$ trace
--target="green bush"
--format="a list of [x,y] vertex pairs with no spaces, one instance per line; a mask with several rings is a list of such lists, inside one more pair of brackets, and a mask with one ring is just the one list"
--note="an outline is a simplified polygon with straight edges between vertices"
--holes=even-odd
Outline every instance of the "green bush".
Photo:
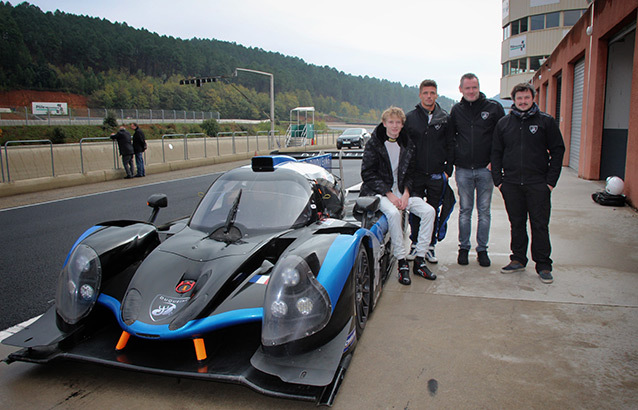
[[115,115],[112,111],[108,111],[106,116],[103,120],[103,126],[105,130],[115,130],[118,126],[117,119]]
[[66,134],[64,130],[62,128],[58,127],[54,127],[51,134],[50,140],[51,140],[53,144],[61,144],[65,143],[66,138]]
[[207,135],[212,137],[216,135],[219,131],[220,130],[218,122],[214,119],[209,119],[202,122],[201,127],[206,134]]

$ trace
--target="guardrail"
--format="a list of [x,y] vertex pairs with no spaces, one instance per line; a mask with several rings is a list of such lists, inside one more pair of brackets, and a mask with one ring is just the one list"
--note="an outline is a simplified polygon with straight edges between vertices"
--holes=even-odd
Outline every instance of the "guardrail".
[[[10,171],[8,155],[8,151],[7,147],[11,144],[30,143],[48,143],[50,147],[51,159],[51,164],[52,176],[55,176],[54,164],[53,153],[53,143],[49,140],[16,140],[12,141],[8,141],[4,144],[5,150],[6,167],[7,175],[7,182],[10,182]],[[3,183],[4,181],[4,173],[3,175]]]
[[[120,158],[116,142],[107,137],[87,137],[81,139],[79,143],[53,144],[51,140],[17,140],[7,141],[4,145],[4,156],[0,145],[0,172],[2,176],[1,183],[36,178],[80,173],[85,174],[92,171],[96,171],[121,168]],[[247,132],[220,132],[213,138],[201,133],[177,134],[163,134],[160,140],[147,140],[148,148],[144,154],[145,164],[169,162],[179,160],[190,160],[202,155],[207,159],[210,139],[216,138],[217,156],[235,154],[243,152],[257,152],[263,149],[266,141],[269,150],[281,148],[281,136],[276,132],[263,131],[250,136]],[[334,133],[326,132],[317,132],[316,144],[331,145],[330,140],[334,141]],[[178,150],[170,156],[167,147],[168,143]],[[246,144],[237,144],[237,137],[246,138]],[[98,142],[106,144],[107,140],[113,142],[106,148]],[[180,145],[183,146],[184,152],[183,158],[179,153]],[[29,146],[29,144],[38,144],[41,146]],[[18,144],[25,145],[16,148]]]

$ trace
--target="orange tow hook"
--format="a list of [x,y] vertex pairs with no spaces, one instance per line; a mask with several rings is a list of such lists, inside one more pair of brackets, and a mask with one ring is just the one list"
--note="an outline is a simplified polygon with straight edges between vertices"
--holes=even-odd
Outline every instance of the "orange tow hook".
[[115,349],[118,351],[124,349],[128,342],[130,337],[130,334],[125,331],[123,331],[119,339]]
[[200,338],[195,338],[197,339],[193,339],[196,355],[198,361],[202,361],[206,359],[207,357],[205,346],[204,339]]

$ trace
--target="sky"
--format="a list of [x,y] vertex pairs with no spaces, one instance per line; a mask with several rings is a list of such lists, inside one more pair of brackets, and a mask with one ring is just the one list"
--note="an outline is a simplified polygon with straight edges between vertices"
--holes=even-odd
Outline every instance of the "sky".
[[154,33],[186,39],[196,38],[221,40],[301,58],[307,63],[335,68],[348,74],[373,77],[416,87],[424,79],[434,79],[438,84],[439,94],[460,101],[459,80],[464,73],[473,72],[479,77],[481,90],[490,98],[499,93],[501,69],[500,58],[502,35],[502,0],[325,0],[321,1],[263,0],[111,0],[107,1],[75,0],[29,0],[45,12],[58,10],[68,13],[103,18],[113,22],[124,22],[135,28],[144,28]]

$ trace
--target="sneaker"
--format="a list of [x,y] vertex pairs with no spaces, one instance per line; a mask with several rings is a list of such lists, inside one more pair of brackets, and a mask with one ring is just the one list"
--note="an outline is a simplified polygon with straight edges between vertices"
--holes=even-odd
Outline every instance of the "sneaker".
[[502,268],[501,269],[501,273],[510,273],[517,272],[525,270],[525,266],[519,262],[514,260],[512,260],[508,265]]
[[430,249],[426,252],[425,259],[429,262],[433,264],[439,263],[437,257],[436,259],[434,247],[430,247]]
[[492,264],[488,256],[487,251],[479,251],[478,254],[477,259],[479,263],[480,266],[484,267],[488,267]]
[[553,277],[550,271],[548,270],[540,270],[542,271],[538,272],[539,277],[542,282],[548,284],[553,283]]
[[409,266],[408,262],[404,259],[400,259],[398,262],[398,282],[404,285],[410,285],[411,283],[410,275],[409,270]]
[[412,243],[411,246],[410,251],[406,257],[406,258],[408,261],[412,261],[415,259],[416,255],[416,244]]
[[468,258],[469,250],[465,249],[459,249],[458,255],[457,262],[459,265],[468,265],[469,263]]
[[427,266],[424,258],[420,257],[416,257],[414,261],[413,269],[413,273],[426,279],[431,280],[435,280],[436,276]]

